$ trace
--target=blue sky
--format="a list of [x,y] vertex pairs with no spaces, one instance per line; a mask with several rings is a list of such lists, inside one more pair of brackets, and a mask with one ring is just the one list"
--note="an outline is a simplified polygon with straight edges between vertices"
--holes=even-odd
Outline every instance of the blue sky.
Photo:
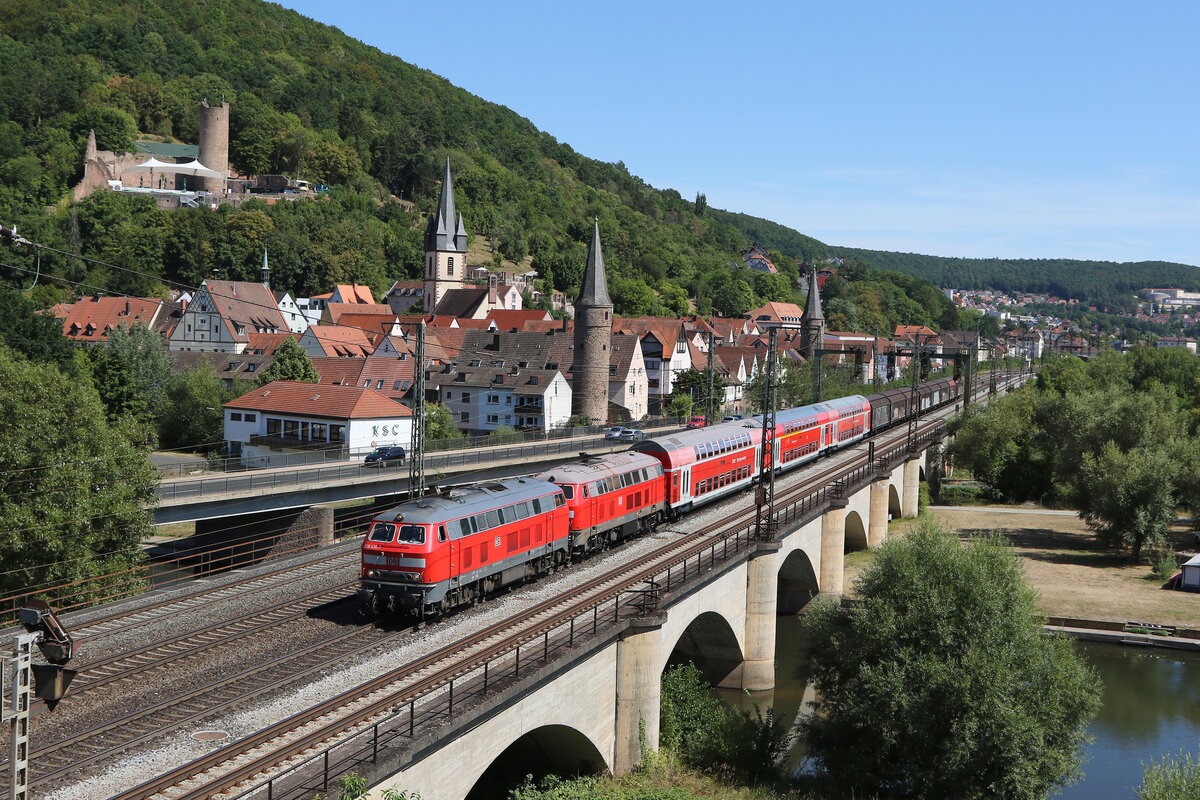
[[766,217],[832,244],[956,256],[1053,257],[1200,262],[1200,47],[1200,4],[1191,0],[952,2],[644,2],[411,2],[286,0],[283,4],[439,75],[484,98],[507,106],[585,155],[624,164],[654,186],[676,188],[688,199],[703,190],[711,205]]

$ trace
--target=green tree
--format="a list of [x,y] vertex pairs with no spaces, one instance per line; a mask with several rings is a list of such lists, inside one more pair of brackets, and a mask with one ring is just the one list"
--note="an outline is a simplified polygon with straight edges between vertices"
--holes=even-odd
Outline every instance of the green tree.
[[[0,493],[0,512],[6,524],[0,535],[1,590],[8,591],[55,582],[76,581],[113,572],[141,562],[140,541],[153,532],[145,506],[152,501],[156,476],[145,449],[132,443],[127,426],[107,423],[99,397],[89,384],[69,378],[51,365],[29,363],[0,346],[0,402],[6,410],[4,425],[0,425],[0,459],[6,474]],[[93,584],[97,594],[104,594],[101,584]],[[106,586],[120,582],[115,580],[101,581]]]
[[427,441],[433,441],[458,439],[464,436],[455,423],[452,412],[443,405],[436,403],[428,403],[426,408],[423,422],[425,426],[424,432]]
[[1180,471],[1180,465],[1165,447],[1139,447],[1125,452],[1112,441],[1105,443],[1098,454],[1085,453],[1081,467],[1080,513],[1092,529],[1096,530],[1102,542],[1113,547],[1130,548],[1132,559],[1139,560],[1143,549],[1160,547],[1164,542],[1167,526],[1174,520],[1177,501],[1174,490]]
[[48,314],[40,314],[35,304],[21,292],[6,288],[0,288],[0,342],[18,353],[35,362],[52,364],[61,368],[69,374],[75,374],[74,349],[71,342],[63,334],[61,321]]
[[714,370],[692,368],[676,374],[671,397],[673,401],[676,396],[685,396],[691,400],[692,407],[699,412],[708,413],[711,398],[713,412],[718,415],[723,409],[725,388],[723,376]]
[[165,412],[166,389],[172,378],[173,355],[168,351],[164,336],[139,323],[131,326],[119,326],[110,331],[107,346],[93,349],[93,379],[110,419],[114,420],[125,413],[145,421],[153,417],[161,417]]
[[171,413],[164,416],[160,424],[160,441],[163,446],[173,449],[180,448],[193,448],[214,449],[224,440],[223,417],[223,404],[227,399],[227,392],[209,362],[202,362],[196,366],[173,377],[167,388],[167,404],[171,409]]
[[299,345],[295,338],[289,336],[279,347],[271,364],[258,375],[257,385],[261,386],[276,380],[319,383],[320,377],[308,355]]
[[817,776],[845,795],[858,797],[1044,800],[1048,792],[1077,778],[1085,725],[1098,708],[1098,680],[1065,638],[1045,636],[1035,597],[1014,554],[998,535],[960,543],[956,537],[927,520],[903,539],[890,539],[858,580],[854,605],[822,602],[805,618],[814,688],[818,697],[814,714],[800,725]]
[[1191,753],[1182,752],[1177,755],[1167,755],[1161,759],[1144,766],[1143,780],[1137,791],[1137,800],[1192,800],[1200,796],[1200,764]]

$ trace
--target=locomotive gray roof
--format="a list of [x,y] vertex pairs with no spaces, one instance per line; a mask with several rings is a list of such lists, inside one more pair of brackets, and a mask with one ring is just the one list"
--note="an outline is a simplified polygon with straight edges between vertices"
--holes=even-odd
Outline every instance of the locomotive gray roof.
[[536,474],[533,479],[557,483],[580,484],[642,468],[657,466],[661,463],[652,457],[636,451],[624,451],[560,465]]
[[441,522],[479,513],[505,505],[546,495],[559,491],[557,487],[545,481],[528,478],[510,478],[451,488],[436,495],[430,495],[418,500],[410,500],[376,515],[377,520],[398,521],[396,515],[403,514],[403,523],[428,524]]

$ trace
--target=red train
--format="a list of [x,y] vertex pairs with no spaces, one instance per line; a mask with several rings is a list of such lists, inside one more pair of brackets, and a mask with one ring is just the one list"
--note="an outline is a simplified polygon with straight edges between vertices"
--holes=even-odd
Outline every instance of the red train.
[[[662,521],[751,486],[766,467],[761,416],[639,441],[630,451],[580,459],[531,476],[448,488],[381,513],[372,523],[363,543],[360,595],[366,607],[375,611],[404,609],[435,615],[451,608],[477,601],[503,586],[544,574],[624,539],[650,531]],[[906,419],[913,407],[913,390],[901,389],[868,396],[853,396],[781,411],[776,413],[775,471],[786,471]],[[915,405],[923,412],[959,398],[959,386],[953,379],[939,379],[919,386]]]

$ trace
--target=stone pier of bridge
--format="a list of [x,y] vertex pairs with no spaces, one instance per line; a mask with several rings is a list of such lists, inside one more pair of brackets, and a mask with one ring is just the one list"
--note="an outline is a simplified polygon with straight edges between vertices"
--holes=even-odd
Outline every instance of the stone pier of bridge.
[[659,741],[660,676],[669,665],[692,661],[712,685],[756,691],[773,689],[776,617],[799,612],[818,594],[837,598],[842,592],[845,553],[884,544],[889,518],[915,516],[926,455],[922,450],[866,475],[836,498],[781,526],[773,541],[756,542],[665,595],[655,612],[614,623],[565,655],[472,706],[459,710],[452,721],[423,736],[418,732],[405,746],[383,751],[375,764],[363,769],[373,786],[371,797],[380,798],[387,789],[420,793],[423,800],[460,800],[489,796],[482,787],[514,784],[528,774],[626,773]]

